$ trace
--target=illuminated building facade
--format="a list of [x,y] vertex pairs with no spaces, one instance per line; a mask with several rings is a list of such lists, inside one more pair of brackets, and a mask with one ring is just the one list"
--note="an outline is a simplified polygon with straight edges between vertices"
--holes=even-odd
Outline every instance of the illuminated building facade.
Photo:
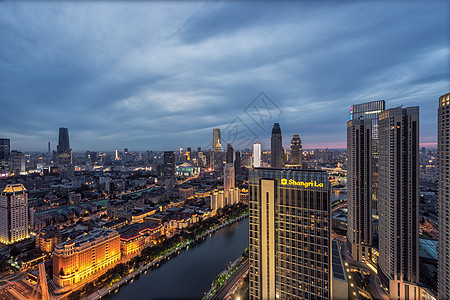
[[211,202],[210,204],[211,210],[216,211],[219,209],[223,208],[225,206],[225,202],[224,191],[219,191],[217,190],[213,192],[211,196]]
[[51,226],[47,226],[42,229],[36,236],[36,247],[42,251],[42,252],[46,252],[48,253],[53,252],[53,251],[57,245],[61,243],[61,236],[58,229],[55,227]]
[[113,267],[121,258],[120,239],[119,233],[114,230],[97,228],[84,235],[79,236],[72,240],[67,241],[58,245],[53,252],[53,280],[59,287],[69,287],[83,280],[90,278],[98,272],[104,269]]
[[11,244],[29,237],[29,222],[28,199],[28,193],[25,187],[21,184],[12,184],[6,186],[0,195],[0,242],[4,244]]
[[379,118],[379,183],[378,188],[379,210],[379,245],[378,274],[383,285],[389,292],[391,299],[419,299],[419,254],[419,164],[418,160],[419,152],[419,107],[411,107],[405,108],[399,107],[386,110],[380,113]]
[[274,168],[279,168],[283,167],[282,150],[282,136],[281,129],[279,123],[274,123],[273,130],[272,128],[271,143],[271,167]]
[[256,167],[261,167],[261,145],[260,143],[257,143],[253,144],[253,167],[258,168]]
[[133,225],[126,230],[120,233],[120,241],[121,255],[124,256],[139,252],[146,247],[152,244],[156,244],[157,239],[163,234],[163,226],[160,224],[152,222],[145,222],[145,223]]
[[294,134],[291,141],[290,152],[290,162],[293,166],[294,165],[302,166],[303,159],[302,144],[300,137],[298,134]]
[[439,220],[438,272],[438,295],[439,299],[450,299],[450,220],[449,222],[450,214],[450,132],[450,92],[439,98],[438,117],[438,180]]
[[249,253],[250,257],[249,276],[249,289],[250,299],[331,299],[331,188],[326,171],[313,171],[290,169],[256,168],[250,171],[249,178],[250,197],[249,204]]
[[224,174],[223,179],[224,177],[224,191],[226,199],[226,205],[230,204],[229,202],[228,195],[228,191],[233,188],[235,187],[235,180],[234,165],[231,163],[226,163],[224,166],[224,171],[223,169]]

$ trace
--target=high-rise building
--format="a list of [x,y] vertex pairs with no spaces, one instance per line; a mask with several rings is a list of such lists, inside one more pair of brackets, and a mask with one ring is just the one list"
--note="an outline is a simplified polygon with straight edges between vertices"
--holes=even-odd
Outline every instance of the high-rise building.
[[8,171],[9,169],[9,164],[8,166],[9,161],[10,147],[10,139],[4,138],[0,138],[0,170],[3,170]]
[[256,167],[261,167],[261,145],[260,143],[257,143],[253,144],[253,167],[258,168]]
[[379,182],[378,186],[379,218],[379,242],[378,274],[381,282],[388,291],[392,299],[419,299],[419,252],[419,164],[418,160],[419,152],[419,107],[410,107],[406,108],[398,107],[383,111],[379,115]]
[[331,299],[331,269],[331,188],[326,171],[312,171],[291,169],[255,168],[249,174],[250,199],[249,204],[249,289],[250,299]]
[[223,173],[224,171],[224,188],[225,198],[227,199],[226,203],[229,204],[228,193],[229,190],[235,187],[235,181],[234,164],[230,163],[226,163],[224,166]]
[[110,229],[96,228],[88,233],[67,241],[56,246],[53,252],[53,280],[59,287],[69,287],[81,281],[86,281],[93,277],[101,270],[112,268],[121,259],[120,236],[118,232]]
[[226,156],[226,163],[234,163],[234,150],[231,144],[232,143],[228,143],[227,145]]
[[21,172],[25,172],[25,157],[24,153],[21,152],[16,150],[12,150],[9,156],[9,162],[10,172],[15,174],[16,175],[20,174]]
[[69,136],[68,132],[68,128],[61,127],[59,130],[59,136],[57,148],[57,159],[58,171],[62,177],[69,177],[73,176],[72,153],[72,149],[70,149]]
[[48,145],[48,153],[51,153],[51,144],[49,140]]
[[290,152],[290,162],[293,166],[294,165],[302,166],[303,159],[302,144],[300,137],[298,134],[294,134],[291,141]]
[[218,128],[214,128],[213,131],[213,150],[216,151],[221,151],[222,149],[221,142],[220,129]]
[[169,179],[174,177],[175,175],[175,155],[173,151],[164,151],[163,158],[163,176],[165,179]]
[[348,200],[348,223],[347,232],[348,248],[354,260],[360,261],[372,259],[372,242],[373,224],[374,220],[372,216],[376,213],[376,207],[378,179],[378,115],[385,110],[385,104],[384,100],[369,102],[351,106],[351,119],[347,123],[347,168]]
[[450,219],[450,145],[450,92],[439,97],[438,118],[438,188],[439,234],[438,259],[438,299],[450,299]]
[[235,151],[235,158],[234,163],[235,173],[236,175],[240,175],[241,171],[241,152],[239,151]]
[[29,237],[29,222],[28,199],[28,194],[26,188],[21,184],[13,184],[6,186],[0,195],[0,242],[4,244],[11,244]]
[[282,138],[281,129],[279,123],[274,123],[273,130],[272,128],[271,143],[271,167],[274,168],[279,168],[283,167],[282,160]]

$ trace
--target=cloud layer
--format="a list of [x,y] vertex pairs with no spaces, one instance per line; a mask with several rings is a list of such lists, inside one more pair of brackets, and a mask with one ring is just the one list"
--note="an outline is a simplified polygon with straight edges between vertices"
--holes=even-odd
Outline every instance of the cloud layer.
[[[44,151],[49,140],[56,147],[58,127],[68,127],[73,149],[77,151],[122,149],[139,150],[158,150],[208,146],[212,137],[212,127],[224,128],[238,116],[247,123],[265,149],[269,146],[271,123],[280,122],[286,147],[293,133],[300,133],[305,148],[345,147],[346,127],[350,105],[385,98],[388,107],[420,105],[421,111],[421,143],[436,143],[436,118],[438,97],[450,91],[449,3],[445,1],[300,2],[130,2],[0,2],[0,93],[1,109],[0,136],[10,138],[13,149]],[[282,115],[268,120],[262,128],[255,126],[243,110],[261,91],[266,92],[282,111]]]

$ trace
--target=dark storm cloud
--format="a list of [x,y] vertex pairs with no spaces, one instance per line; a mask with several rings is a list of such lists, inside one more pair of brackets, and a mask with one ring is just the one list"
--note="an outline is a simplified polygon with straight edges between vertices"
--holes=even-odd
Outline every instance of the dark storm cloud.
[[[446,1],[383,2],[250,2],[238,2],[87,2],[79,3],[63,2],[0,2],[0,98],[2,110],[0,136],[12,138],[12,146],[24,150],[46,150],[46,141],[56,142],[58,126],[69,127],[73,150],[109,150],[126,147],[135,150],[206,146],[211,140],[213,127],[226,128],[237,116],[250,127],[264,147],[268,146],[272,122],[281,122],[285,147],[294,133],[300,133],[305,148],[326,147],[345,147],[346,127],[350,105],[385,98],[388,107],[417,105],[421,107],[421,141],[428,144],[436,141],[436,113],[438,96],[449,91],[449,5]],[[281,118],[270,120],[261,129],[244,113],[244,109],[260,91],[265,91],[282,110]]]

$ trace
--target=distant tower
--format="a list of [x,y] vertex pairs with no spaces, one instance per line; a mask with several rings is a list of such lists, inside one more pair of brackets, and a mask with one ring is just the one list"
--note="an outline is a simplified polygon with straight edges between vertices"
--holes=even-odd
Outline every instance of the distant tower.
[[61,127],[59,130],[59,136],[57,148],[57,159],[58,171],[61,177],[69,177],[73,176],[72,153],[72,149],[70,149],[69,136],[68,129]]
[[8,170],[9,168],[8,159],[9,161],[10,147],[10,139],[5,138],[1,138],[0,141],[0,170]]
[[227,145],[226,156],[226,163],[234,163],[234,150],[231,144],[232,143],[228,143]]
[[282,162],[282,138],[281,129],[279,123],[274,123],[273,130],[272,128],[271,145],[271,167],[274,168],[281,168],[283,167]]
[[173,151],[164,151],[163,158],[163,175],[165,179],[169,179],[174,177],[175,175],[175,155]]
[[214,128],[213,131],[213,150],[216,151],[221,151],[222,149],[221,142],[220,129],[218,128]]
[[213,138],[212,167],[217,171],[221,171],[223,167],[223,154],[222,150],[220,133],[220,129],[214,127],[213,132]]
[[229,190],[235,187],[235,180],[234,165],[231,163],[226,163],[224,166],[224,190],[225,196],[227,199],[226,203],[228,204],[232,204],[229,201]]
[[419,175],[419,106],[403,108],[399,107],[386,110],[379,114],[379,180],[378,189],[379,211],[379,246],[378,273],[382,283],[389,292],[391,299],[420,299],[419,285]]
[[6,186],[0,196],[0,242],[4,244],[11,244],[29,237],[29,229],[28,194],[26,188],[21,184],[12,184]]
[[51,153],[51,144],[49,140],[48,145],[48,153]]
[[241,152],[239,151],[235,151],[235,157],[234,164],[235,170],[235,174],[238,175],[241,173]]
[[65,152],[70,150],[69,136],[68,129],[69,128],[65,128],[61,127],[60,129],[59,127],[59,136],[57,148],[57,152],[60,153]]
[[256,143],[254,144],[253,145],[253,167],[260,167],[261,165],[261,145],[260,143]]
[[294,134],[291,141],[290,152],[290,160],[291,164],[296,165],[302,166],[302,161],[303,157],[302,150],[302,143],[300,138],[298,134]]
[[448,121],[450,116],[450,92],[439,98],[438,115],[438,174],[439,224],[438,268],[438,299],[450,299],[450,239],[450,222],[448,216],[450,209],[450,162],[448,153],[450,152],[450,134],[449,132],[450,126]]

